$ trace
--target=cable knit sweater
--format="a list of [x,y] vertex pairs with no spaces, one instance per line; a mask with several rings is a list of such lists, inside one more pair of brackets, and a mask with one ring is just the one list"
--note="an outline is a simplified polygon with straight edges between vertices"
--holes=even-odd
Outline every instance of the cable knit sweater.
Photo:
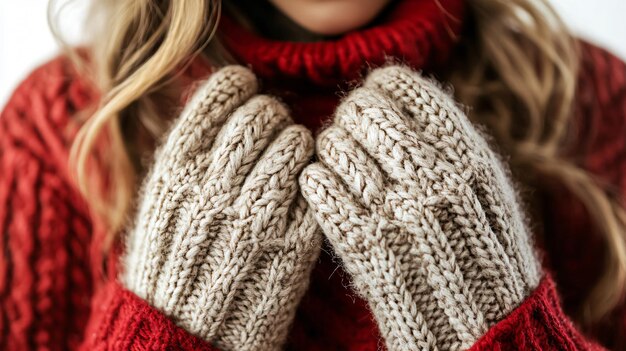
[[[79,126],[74,115],[97,102],[98,95],[74,69],[66,58],[60,57],[38,68],[18,87],[0,116],[0,330],[0,350],[158,350],[162,349],[213,350],[218,349],[179,327],[163,313],[117,283],[117,254],[109,255],[103,272],[102,242],[104,233],[70,179],[68,167],[68,149]],[[242,62],[250,64],[267,91],[281,96],[290,107],[295,120],[316,130],[337,106],[337,92],[361,76],[365,67],[383,64],[388,56],[401,59],[413,68],[428,71],[443,67],[454,43],[449,31],[462,35],[461,24],[444,16],[435,2],[406,0],[401,2],[376,26],[325,43],[286,43],[267,40],[246,31],[226,17],[220,29],[226,34],[226,45]],[[579,333],[568,316],[586,295],[602,267],[603,248],[600,236],[583,207],[570,193],[555,185],[540,194],[544,226],[541,247],[545,257],[544,271],[549,272],[520,304],[494,324],[471,346],[471,350],[570,350],[599,349],[594,340],[610,349],[626,349],[626,305],[618,308],[609,319],[597,325],[586,335]],[[602,49],[583,43],[574,122],[574,145],[568,152],[582,166],[614,186],[616,192],[626,195],[626,70],[625,64]],[[378,350],[384,343],[366,302],[354,294],[346,282],[350,279],[326,247],[313,271],[311,284],[301,303],[287,341],[287,350]],[[187,74],[190,80],[205,77],[210,69],[201,63],[195,63]],[[462,19],[462,1],[446,2],[446,11]]]

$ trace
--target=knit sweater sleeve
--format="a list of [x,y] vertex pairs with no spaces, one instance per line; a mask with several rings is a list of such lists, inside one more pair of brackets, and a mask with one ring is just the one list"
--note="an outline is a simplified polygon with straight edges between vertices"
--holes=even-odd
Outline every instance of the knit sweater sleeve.
[[86,105],[85,89],[77,84],[71,84],[66,73],[67,62],[57,59],[37,69],[19,85],[0,115],[0,350],[73,349],[81,342],[83,327],[89,316],[89,298],[92,290],[88,249],[91,233],[91,224],[83,203],[69,184],[66,175],[58,165],[66,163],[68,133],[73,132],[67,116]]
[[504,350],[540,350],[597,351],[605,349],[589,340],[578,331],[562,310],[554,282],[550,276],[545,276],[539,285],[529,297],[506,317],[488,330],[486,334],[473,345],[470,351]]
[[132,350],[155,349],[210,350],[210,346],[176,326],[158,311],[113,281],[102,287],[98,287],[101,259],[91,245],[100,239],[98,227],[92,219],[85,203],[71,180],[68,170],[68,150],[79,127],[75,117],[77,112],[87,109],[96,99],[95,93],[76,73],[67,59],[62,57],[50,61],[34,71],[18,86],[0,115],[0,350],[35,350],[119,349]]
[[153,307],[133,293],[127,290],[116,281],[111,281],[95,295],[92,316],[85,334],[85,341],[80,350],[94,351],[103,350],[170,350],[193,351],[219,351],[203,340],[190,334],[176,325],[162,313]]

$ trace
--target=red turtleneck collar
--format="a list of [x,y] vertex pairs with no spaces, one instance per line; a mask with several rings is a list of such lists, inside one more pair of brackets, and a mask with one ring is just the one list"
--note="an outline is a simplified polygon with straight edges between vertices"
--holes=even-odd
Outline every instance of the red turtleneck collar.
[[337,39],[317,42],[292,42],[271,40],[258,35],[236,23],[231,17],[223,16],[220,29],[224,43],[234,56],[243,63],[250,64],[256,73],[264,80],[277,79],[322,86],[335,86],[339,83],[356,79],[361,75],[364,68],[383,64],[390,58],[397,59],[415,68],[424,69],[445,60],[460,32],[464,9],[463,0],[397,0],[390,4],[391,8],[374,26],[350,32]]
[[[367,69],[385,64],[390,61],[399,61],[414,68],[428,71],[443,66],[460,36],[465,7],[464,0],[394,0],[382,18],[377,19],[376,24],[368,27],[350,32],[336,39],[316,42],[296,42],[272,40],[261,36],[244,27],[226,14],[222,17],[219,30],[221,39],[229,52],[242,64],[251,66],[259,78],[264,92],[281,97],[291,108],[295,120],[314,130],[318,129],[332,114],[341,93],[365,74]],[[190,76],[200,77],[206,66]]]

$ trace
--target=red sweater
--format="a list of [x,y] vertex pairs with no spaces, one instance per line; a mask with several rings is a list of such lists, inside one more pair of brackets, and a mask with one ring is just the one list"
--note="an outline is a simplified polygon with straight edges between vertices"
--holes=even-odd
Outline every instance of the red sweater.
[[[15,91],[0,118],[0,350],[161,350],[215,350],[210,345],[178,328],[162,314],[116,283],[114,264],[103,274],[101,248],[103,233],[70,179],[68,168],[68,150],[79,126],[74,116],[96,102],[97,95],[76,72],[66,58],[58,58],[35,70]],[[349,34],[335,41],[319,43],[291,43],[270,41],[253,35],[226,18],[221,27],[227,47],[244,63],[250,64],[261,79],[267,91],[281,96],[291,106],[295,119],[315,129],[331,114],[338,100],[337,93],[362,74],[364,67],[382,64],[388,56],[402,60],[417,69],[443,68],[455,41],[463,34],[461,22],[449,19],[431,0],[404,0],[374,27]],[[583,300],[602,268],[604,248],[598,231],[592,224],[582,205],[566,189],[556,187],[541,193],[545,229],[543,243],[548,271],[552,272],[524,302],[476,343],[472,350],[576,350],[599,349],[591,340],[596,340],[611,349],[626,349],[626,345],[620,336],[626,334],[626,305],[617,309],[609,319],[584,335],[578,332],[567,315]],[[626,194],[626,71],[626,64],[601,49],[583,43],[579,83],[574,117],[575,161],[613,186],[617,193]],[[289,350],[376,350],[383,345],[366,303],[355,296],[346,285],[348,277],[326,252],[314,271],[311,286],[300,307],[288,343]],[[446,2],[446,13],[463,19],[463,6],[460,0]],[[188,75],[192,79],[205,76],[210,70],[198,62],[192,66]]]

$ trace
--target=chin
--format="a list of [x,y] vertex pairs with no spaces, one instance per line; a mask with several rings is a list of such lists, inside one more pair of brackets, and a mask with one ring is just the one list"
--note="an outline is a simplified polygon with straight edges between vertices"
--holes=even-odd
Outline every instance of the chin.
[[357,29],[366,25],[372,21],[384,8],[392,0],[270,0],[274,5],[286,15],[303,28],[314,33],[327,36],[338,35]]

